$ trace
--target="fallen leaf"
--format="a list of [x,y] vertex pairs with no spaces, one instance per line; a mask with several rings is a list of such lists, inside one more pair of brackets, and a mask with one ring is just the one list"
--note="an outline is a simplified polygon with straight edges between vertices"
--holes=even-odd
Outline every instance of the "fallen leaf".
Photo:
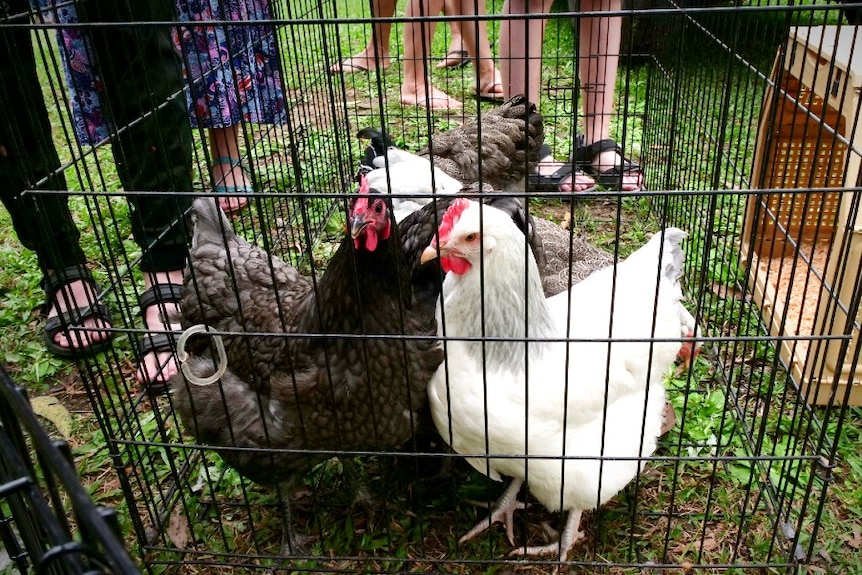
[[56,397],[50,396],[40,396],[32,399],[30,403],[34,413],[51,422],[64,439],[70,440],[72,436],[72,418],[71,414],[59,401]]
[[707,552],[714,551],[718,546],[718,542],[713,537],[709,537],[704,540],[701,547],[701,552]]
[[180,549],[184,549],[190,539],[189,528],[187,518],[183,515],[182,506],[176,506],[170,517],[167,531],[167,535],[175,546]]
[[854,549],[860,549],[862,546],[862,527],[856,524],[852,525],[852,538],[848,538],[846,541],[847,544]]
[[675,411],[669,402],[665,404],[663,415],[663,423],[660,432],[660,437],[663,436],[671,430],[676,425],[677,419]]
[[303,498],[310,497],[313,495],[313,490],[306,488],[300,488],[295,490],[292,495],[292,499],[297,501]]

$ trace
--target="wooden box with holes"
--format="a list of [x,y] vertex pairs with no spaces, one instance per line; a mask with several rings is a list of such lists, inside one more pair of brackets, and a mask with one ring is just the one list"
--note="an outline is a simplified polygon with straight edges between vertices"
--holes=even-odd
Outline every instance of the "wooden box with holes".
[[741,249],[747,266],[748,284],[770,334],[775,337],[781,360],[810,404],[862,404],[862,369],[859,365],[859,272],[862,255],[862,218],[858,217],[862,135],[859,126],[862,79],[862,35],[856,26],[791,27],[786,45],[779,48],[768,89],[764,96],[751,179],[752,192],[747,201]]

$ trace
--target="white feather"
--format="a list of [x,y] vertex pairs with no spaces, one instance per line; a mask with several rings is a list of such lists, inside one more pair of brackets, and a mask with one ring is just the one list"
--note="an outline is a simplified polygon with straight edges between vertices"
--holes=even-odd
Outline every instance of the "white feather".
[[417,156],[406,151],[392,147],[387,150],[386,156],[379,156],[373,160],[374,169],[367,173],[366,177],[369,187],[378,191],[396,196],[392,199],[395,218],[397,223],[411,213],[418,210],[431,201],[430,194],[454,195],[462,190],[462,184],[438,168],[434,167],[428,159]]
[[[465,274],[447,273],[438,307],[439,332],[449,338],[525,338],[530,342],[447,341],[447,358],[429,384],[429,398],[435,424],[444,439],[478,470],[498,480],[504,475],[527,480],[530,492],[549,509],[581,510],[594,508],[614,496],[635,476],[644,463],[636,458],[652,455],[661,428],[665,397],[662,378],[680,350],[680,286],[683,231],[668,228],[615,268],[603,269],[564,293],[545,300],[535,262],[524,241],[524,237],[505,214],[486,206],[482,211],[482,249],[466,256],[473,265]],[[448,235],[454,240],[480,231],[478,204],[470,203]],[[550,456],[545,459],[480,457],[484,454]],[[672,339],[664,342],[639,341],[606,343],[608,339]],[[600,457],[633,459],[600,461]],[[571,343],[535,340],[562,339]]]

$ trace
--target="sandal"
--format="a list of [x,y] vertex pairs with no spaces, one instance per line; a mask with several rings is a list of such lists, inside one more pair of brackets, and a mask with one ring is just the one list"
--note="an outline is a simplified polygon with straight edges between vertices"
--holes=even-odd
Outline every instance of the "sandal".
[[[143,292],[139,299],[140,315],[144,317],[145,327],[150,330],[150,326],[146,325],[146,309],[154,305],[160,306],[160,318],[164,326],[169,326],[174,318],[164,316],[170,313],[166,306],[180,303],[183,285],[168,282],[156,284]],[[147,333],[138,341],[139,366],[147,355],[151,353],[170,352],[175,355],[177,335],[172,332],[168,331],[161,333]],[[168,379],[158,379],[164,366],[160,364],[158,373],[145,383],[145,387],[152,392],[158,393],[168,389]]]
[[381,59],[381,66],[368,66],[360,60],[371,61],[375,61],[374,57],[362,56],[353,56],[331,65],[329,69],[330,74],[346,74],[360,72],[369,73],[374,72],[379,68],[381,72],[387,70],[391,64],[391,60],[389,56]]
[[98,294],[98,288],[89,270],[84,265],[64,267],[60,273],[53,271],[45,275],[41,285],[47,294],[43,312],[46,316],[52,307],[57,307],[59,314],[46,319],[43,334],[44,344],[51,353],[58,357],[80,359],[94,355],[111,347],[114,333],[108,331],[105,339],[79,347],[69,347],[58,345],[54,339],[57,334],[65,332],[70,338],[74,332],[83,339],[76,331],[68,328],[74,328],[97,332],[102,330],[83,327],[84,320],[96,318],[113,327],[110,311],[102,301],[95,300],[87,305],[60,312],[60,301],[58,292],[65,286],[80,280],[88,286],[94,294]]
[[494,72],[493,79],[487,82],[483,82],[477,83],[475,90],[475,96],[480,101],[499,103],[504,101],[504,88],[502,83],[500,71],[494,67]]
[[[572,174],[585,174],[581,170],[577,170],[572,163],[563,163],[556,171],[549,175],[545,175],[535,172],[528,175],[527,181],[528,191],[549,192],[559,192],[559,186],[563,180]],[[541,160],[551,155],[551,150],[544,144],[540,147],[539,154]],[[597,187],[594,182],[593,186],[580,190],[573,190],[573,193],[589,193],[595,191]],[[572,178],[572,184],[574,187],[574,178]]]
[[[230,173],[238,167],[250,178],[250,172],[247,166],[242,160],[228,156],[223,156],[215,158],[211,168],[218,166],[228,166],[231,168],[225,172],[222,177],[222,182],[228,173]],[[222,183],[215,185],[213,189],[216,194],[228,194],[232,195],[241,194],[250,194],[254,193],[254,189],[251,184],[239,185],[226,185]],[[229,210],[231,212],[236,212],[244,209],[248,202],[246,198],[238,198],[246,201],[237,208],[233,210]]]
[[[640,191],[644,189],[644,174],[642,168],[636,163],[624,156],[622,148],[612,139],[599,140],[588,146],[584,144],[584,135],[578,135],[576,148],[573,160],[573,164],[595,179],[601,185],[606,188],[621,189],[622,178],[626,175],[637,174],[639,185],[636,189],[626,191]],[[606,170],[602,171],[592,165],[593,160],[604,151],[615,151],[622,160],[621,165],[615,165]]]
[[466,66],[472,61],[468,51],[461,49],[463,50],[450,50],[441,61],[436,64],[436,68],[440,69],[451,68],[462,68]]

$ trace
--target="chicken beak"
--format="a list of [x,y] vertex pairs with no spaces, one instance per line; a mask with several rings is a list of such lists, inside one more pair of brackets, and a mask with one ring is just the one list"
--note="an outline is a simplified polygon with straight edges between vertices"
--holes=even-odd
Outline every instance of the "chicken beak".
[[428,247],[425,248],[420,257],[420,263],[424,264],[438,257],[438,250],[440,256],[444,256],[446,252],[445,249],[445,243],[438,249],[436,238],[435,238]]
[[351,221],[351,226],[350,231],[352,239],[356,239],[369,224],[362,215],[354,215]]

